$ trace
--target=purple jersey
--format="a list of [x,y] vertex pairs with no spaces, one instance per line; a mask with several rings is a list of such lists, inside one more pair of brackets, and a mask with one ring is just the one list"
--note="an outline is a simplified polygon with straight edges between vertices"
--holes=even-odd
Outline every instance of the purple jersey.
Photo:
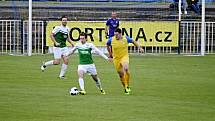
[[107,20],[109,21],[106,22],[106,26],[109,26],[109,37],[113,37],[114,35],[114,33],[115,29],[119,27],[119,20],[117,19],[111,19],[113,18]]

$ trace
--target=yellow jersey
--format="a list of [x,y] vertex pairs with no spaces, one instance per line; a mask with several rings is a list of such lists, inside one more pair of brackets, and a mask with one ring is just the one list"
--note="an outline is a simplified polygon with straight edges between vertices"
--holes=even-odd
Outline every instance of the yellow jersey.
[[124,37],[124,35],[121,40],[117,40],[115,36],[111,38],[108,38],[110,39],[106,42],[108,43],[106,44],[112,47],[112,51],[113,59],[120,59],[124,57],[128,57],[128,44],[133,42],[133,39],[132,39],[127,36]]

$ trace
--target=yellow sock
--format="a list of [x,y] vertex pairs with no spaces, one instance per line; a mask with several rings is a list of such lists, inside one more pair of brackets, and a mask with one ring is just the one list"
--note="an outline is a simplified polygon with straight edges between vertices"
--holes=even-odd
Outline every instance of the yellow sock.
[[128,87],[129,85],[130,73],[128,72],[126,72],[124,76],[125,80],[125,87]]
[[125,83],[125,77],[124,76],[120,78],[121,82],[124,88],[126,86]]

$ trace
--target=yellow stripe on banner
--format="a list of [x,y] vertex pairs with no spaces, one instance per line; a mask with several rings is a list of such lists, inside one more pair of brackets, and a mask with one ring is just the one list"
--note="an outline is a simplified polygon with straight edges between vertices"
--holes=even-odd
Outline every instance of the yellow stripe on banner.
[[[127,35],[135,40],[138,40],[139,44],[143,46],[170,46],[178,46],[179,32],[179,23],[177,22],[133,22],[124,21],[120,22],[120,27],[123,31],[123,35]],[[68,22],[67,26],[70,28],[70,32],[71,38],[74,42],[78,41],[78,37],[80,32],[83,31],[87,33],[88,35],[87,41],[94,43],[97,46],[105,46],[106,44],[107,39],[105,37],[105,22],[84,22],[80,21],[78,22],[70,21],[72,22]],[[53,46],[53,44],[50,38],[50,34],[53,29],[53,27],[62,24],[59,22],[53,21],[49,21],[47,25],[46,32],[46,40],[47,46]]]

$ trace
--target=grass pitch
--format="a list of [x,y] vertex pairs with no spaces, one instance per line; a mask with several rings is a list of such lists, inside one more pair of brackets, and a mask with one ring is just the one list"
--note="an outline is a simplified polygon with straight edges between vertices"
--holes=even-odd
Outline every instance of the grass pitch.
[[105,62],[101,57],[94,57],[97,70],[107,94],[105,95],[100,95],[99,91],[96,89],[95,84],[90,77],[86,75],[85,84],[87,95],[81,96],[83,95],[73,96],[69,95],[69,89],[74,86],[78,87],[77,76],[76,72],[78,61],[78,56],[73,56],[71,57],[66,80],[59,80],[57,77],[61,66],[53,66],[49,68],[43,73],[40,70],[40,65],[42,61],[52,59],[52,56],[48,56],[19,57],[9,56],[0,56],[0,120],[3,121],[215,121],[215,56],[213,55],[202,57],[167,56],[131,56],[130,61],[131,83],[132,94],[128,96],[123,94],[123,90],[117,75],[112,64]]

